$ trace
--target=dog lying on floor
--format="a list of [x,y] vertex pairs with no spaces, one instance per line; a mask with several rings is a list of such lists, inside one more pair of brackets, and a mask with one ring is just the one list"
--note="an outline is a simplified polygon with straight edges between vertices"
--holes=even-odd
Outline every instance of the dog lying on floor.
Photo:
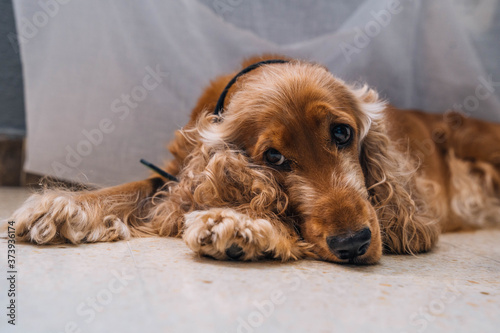
[[380,99],[375,91],[366,86],[352,86],[335,77],[323,66],[293,59],[272,60],[268,57],[250,59],[243,63],[244,71],[219,77],[208,86],[200,98],[187,125],[177,132],[169,148],[175,158],[165,166],[165,170],[178,178],[178,182],[159,177],[98,190],[71,192],[53,188],[33,195],[14,214],[17,239],[38,244],[100,242],[150,235],[181,237],[195,253],[219,259],[255,260],[268,257],[286,260],[310,257],[338,263],[371,264],[378,262],[383,252],[404,254],[428,251],[435,245],[441,232],[482,227],[500,222],[500,125],[467,118],[457,113],[434,115],[412,110],[398,111]]

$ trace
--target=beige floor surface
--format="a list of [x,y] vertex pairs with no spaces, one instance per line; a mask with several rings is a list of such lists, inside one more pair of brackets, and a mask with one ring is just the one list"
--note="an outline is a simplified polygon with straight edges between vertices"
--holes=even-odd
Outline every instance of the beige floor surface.
[[[0,241],[2,277],[0,284],[1,332],[284,332],[500,332],[500,230],[485,230],[476,232],[448,234],[442,236],[438,246],[432,253],[415,256],[384,256],[380,264],[366,267],[344,266],[311,260],[283,263],[273,261],[252,263],[222,262],[194,256],[181,240],[169,238],[149,238],[110,243],[37,247],[27,244],[16,244],[16,326],[7,324],[8,289],[7,244],[5,233]],[[0,188],[0,220],[6,218],[28,196],[25,189]]]

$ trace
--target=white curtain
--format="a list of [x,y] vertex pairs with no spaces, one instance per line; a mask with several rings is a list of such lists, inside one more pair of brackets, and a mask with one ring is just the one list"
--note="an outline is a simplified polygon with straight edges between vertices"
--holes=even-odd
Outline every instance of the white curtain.
[[25,168],[29,172],[51,175],[68,180],[109,185],[145,178],[150,172],[138,162],[141,157],[158,164],[169,158],[165,146],[175,130],[183,126],[204,86],[217,75],[235,70],[244,57],[266,53],[277,53],[319,62],[328,66],[334,74],[348,81],[368,82],[394,105],[404,108],[420,108],[434,113],[456,108],[468,116],[500,122],[500,6],[497,0],[386,1],[382,0],[360,1],[325,0],[305,1],[227,0],[141,1],[107,0],[14,0],[23,67],[27,115],[27,156]]

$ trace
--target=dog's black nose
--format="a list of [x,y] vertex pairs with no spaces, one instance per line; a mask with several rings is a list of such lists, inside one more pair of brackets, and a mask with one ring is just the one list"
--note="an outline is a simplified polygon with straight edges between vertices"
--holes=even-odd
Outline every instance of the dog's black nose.
[[328,245],[332,253],[336,255],[340,259],[352,259],[356,257],[360,256],[366,253],[370,244],[371,236],[371,232],[369,228],[365,228],[353,235],[347,235],[331,236],[326,239]]
[[236,260],[240,258],[244,253],[243,249],[238,245],[237,244],[233,244],[228,248],[226,250],[226,255],[231,259]]

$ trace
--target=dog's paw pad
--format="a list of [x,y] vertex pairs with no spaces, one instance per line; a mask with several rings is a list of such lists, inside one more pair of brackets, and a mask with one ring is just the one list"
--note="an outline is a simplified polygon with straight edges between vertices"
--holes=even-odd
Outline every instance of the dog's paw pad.
[[240,246],[236,244],[232,244],[229,248],[227,248],[225,252],[228,257],[233,260],[237,260],[243,256],[244,255],[244,251],[243,250]]

